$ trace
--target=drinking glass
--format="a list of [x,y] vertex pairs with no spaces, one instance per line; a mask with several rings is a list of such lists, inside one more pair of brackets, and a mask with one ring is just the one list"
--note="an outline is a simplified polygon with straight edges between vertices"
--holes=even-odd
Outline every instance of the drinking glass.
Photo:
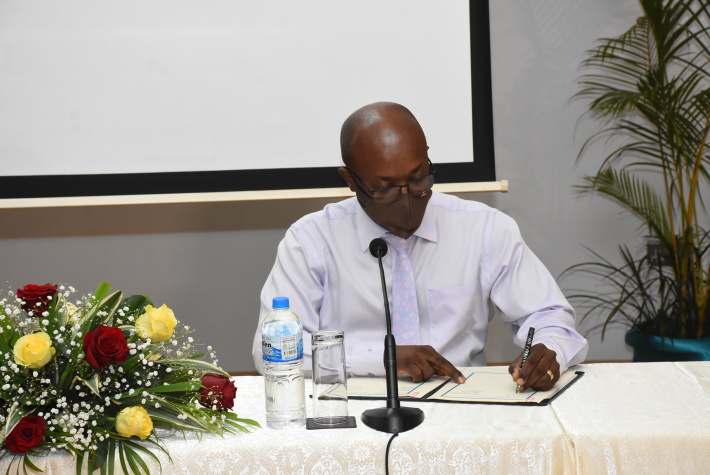
[[312,370],[313,392],[313,422],[318,425],[333,426],[346,423],[348,419],[347,394],[347,386],[345,362],[344,336],[341,330],[324,330],[312,333]]

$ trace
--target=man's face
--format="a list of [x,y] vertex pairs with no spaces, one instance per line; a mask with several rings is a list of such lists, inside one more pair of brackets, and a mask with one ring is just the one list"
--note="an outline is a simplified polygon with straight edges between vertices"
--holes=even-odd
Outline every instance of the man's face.
[[424,196],[414,195],[405,187],[393,202],[387,203],[377,202],[367,190],[376,190],[386,187],[404,185],[430,174],[426,140],[419,126],[407,117],[396,116],[382,120],[380,124],[362,131],[357,134],[350,148],[352,162],[349,168],[354,172],[355,176],[346,169],[341,169],[341,173],[347,180],[351,190],[355,191],[358,199],[367,214],[377,223],[395,235],[406,239],[414,233],[421,223],[432,191],[428,191]]

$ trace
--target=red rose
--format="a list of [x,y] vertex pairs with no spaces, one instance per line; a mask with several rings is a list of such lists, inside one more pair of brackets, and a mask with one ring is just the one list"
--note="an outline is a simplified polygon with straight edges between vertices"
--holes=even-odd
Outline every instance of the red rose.
[[237,389],[234,385],[234,382],[228,377],[216,374],[208,373],[203,376],[201,380],[202,387],[199,391],[201,397],[200,404],[210,408],[214,406],[219,411],[227,410],[233,408],[234,404],[234,400]]
[[[25,301],[24,310],[27,312],[31,311],[35,314],[41,314],[46,311],[52,298],[56,293],[57,289],[57,285],[52,285],[48,284],[42,285],[37,285],[31,284],[25,286],[17,291],[17,297],[18,297]],[[36,303],[40,303],[39,307]]]
[[43,442],[43,437],[46,431],[46,424],[44,418],[31,414],[23,417],[17,425],[13,429],[7,437],[5,441],[7,449],[14,453],[23,453],[39,445]]
[[83,344],[83,349],[86,361],[94,368],[102,368],[113,363],[120,365],[126,360],[129,353],[129,349],[125,338],[122,331],[118,328],[101,324],[96,330],[85,333]]

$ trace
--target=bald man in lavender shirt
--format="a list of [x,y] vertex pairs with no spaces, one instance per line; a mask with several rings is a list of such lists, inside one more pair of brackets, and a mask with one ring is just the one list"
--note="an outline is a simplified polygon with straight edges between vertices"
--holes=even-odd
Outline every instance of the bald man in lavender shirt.
[[[426,138],[416,118],[403,106],[392,103],[374,103],[355,111],[343,124],[340,140],[344,166],[338,170],[356,196],[304,217],[291,226],[279,246],[276,261],[262,291],[260,317],[252,348],[256,368],[263,372],[261,349],[261,324],[270,310],[271,298],[281,295],[289,297],[292,310],[301,318],[304,328],[305,367],[310,368],[310,334],[321,329],[339,329],[345,332],[347,371],[356,374],[384,375],[383,356],[386,328],[377,260],[368,252],[371,239],[393,235],[406,240],[415,283],[421,345],[397,345],[398,374],[409,374],[416,383],[435,375],[446,375],[461,383],[466,379],[455,367],[485,365],[484,346],[489,321],[496,307],[501,319],[512,326],[515,344],[523,347],[530,327],[535,327],[533,346],[522,370],[518,369],[522,353],[509,367],[513,380],[523,389],[549,390],[562,372],[585,359],[588,348],[587,341],[575,331],[574,312],[548,271],[525,244],[515,222],[505,214],[486,205],[431,191],[436,171],[429,159]],[[390,303],[392,299],[393,251],[383,258]]]

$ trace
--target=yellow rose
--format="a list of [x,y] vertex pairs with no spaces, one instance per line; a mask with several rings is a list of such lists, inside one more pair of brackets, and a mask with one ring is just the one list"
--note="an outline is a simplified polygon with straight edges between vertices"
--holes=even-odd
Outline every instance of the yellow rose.
[[55,354],[55,350],[52,346],[52,342],[48,334],[44,332],[38,332],[26,335],[18,339],[13,348],[15,362],[19,365],[34,369],[42,368],[50,361]]
[[116,420],[116,431],[121,435],[126,437],[137,436],[142,440],[147,438],[151,433],[153,429],[153,424],[151,419],[146,410],[140,406],[133,406],[125,408],[118,413]]
[[152,342],[158,342],[167,340],[172,337],[177,321],[172,310],[164,304],[159,308],[155,308],[151,305],[145,306],[145,313],[136,320],[135,326],[138,331],[138,335],[144,340],[150,338]]

